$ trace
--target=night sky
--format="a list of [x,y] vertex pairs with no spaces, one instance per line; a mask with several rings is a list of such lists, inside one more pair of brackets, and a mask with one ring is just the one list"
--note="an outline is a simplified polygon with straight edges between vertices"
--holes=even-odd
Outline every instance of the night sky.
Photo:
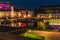
[[57,5],[55,6],[60,5],[60,0],[0,0],[0,1],[7,2],[11,2],[14,7],[18,9],[23,8],[30,9],[34,9],[39,7],[40,6],[49,6],[52,5],[50,6],[54,5],[53,6]]

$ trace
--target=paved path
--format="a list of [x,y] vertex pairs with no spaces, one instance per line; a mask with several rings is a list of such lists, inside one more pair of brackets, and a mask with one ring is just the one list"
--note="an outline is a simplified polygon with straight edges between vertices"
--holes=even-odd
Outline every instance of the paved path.
[[45,40],[60,40],[60,32],[53,32],[41,31],[34,30],[33,32],[32,30],[32,33],[37,34],[39,36],[45,36]]

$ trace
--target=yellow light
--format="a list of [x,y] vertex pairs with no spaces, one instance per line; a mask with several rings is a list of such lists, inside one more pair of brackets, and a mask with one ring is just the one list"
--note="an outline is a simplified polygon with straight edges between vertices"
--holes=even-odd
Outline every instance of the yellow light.
[[49,18],[53,17],[51,16],[53,15],[49,15]]
[[11,26],[14,27],[15,26],[14,23],[11,23]]
[[0,12],[0,16],[1,18],[1,14]]
[[26,15],[24,15],[24,18],[26,18]]
[[21,16],[21,12],[19,12],[18,15],[19,18]]
[[31,30],[28,31],[31,32]]
[[38,14],[37,17],[38,18],[41,16]]
[[26,15],[29,17],[31,17],[31,15]]
[[19,26],[21,26],[21,23],[19,21]]
[[46,22],[46,20],[43,21]]
[[43,28],[45,31],[45,25],[46,27],[45,23],[40,21],[41,22],[38,22],[37,26],[38,24],[38,26]]
[[15,13],[14,12],[14,8],[15,7],[11,6],[11,17],[14,17]]

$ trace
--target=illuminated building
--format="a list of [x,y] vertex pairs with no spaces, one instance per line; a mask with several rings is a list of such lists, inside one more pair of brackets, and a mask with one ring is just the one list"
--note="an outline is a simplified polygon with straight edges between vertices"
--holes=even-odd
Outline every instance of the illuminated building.
[[3,21],[5,19],[10,18],[11,8],[11,4],[10,3],[0,2],[0,21]]
[[[2,25],[2,26],[6,26],[17,27],[21,27],[21,22],[15,22],[13,21],[18,21],[20,19],[20,18],[24,18],[26,16],[24,16],[26,13],[26,11],[20,10],[13,9],[15,8],[9,3],[7,3],[1,2],[0,5],[0,22],[2,22],[3,22],[6,24],[2,24],[0,23],[0,27]],[[5,21],[7,21],[11,22],[9,25],[5,23]],[[22,15],[23,15],[23,16],[22,17]],[[23,23],[22,22],[22,24],[23,24]],[[18,19],[18,20],[17,20],[17,19]]]
[[43,6],[39,8],[41,9],[40,10],[44,11],[42,12],[41,12],[38,14],[36,15],[40,15],[40,18],[51,18],[49,19],[54,18],[60,18],[60,6]]
[[[0,25],[5,26],[18,27],[25,27],[26,25],[27,24],[20,21],[22,18],[24,22],[25,18],[31,18],[33,14],[33,11],[31,10],[22,10],[24,9],[20,10],[22,9],[19,10],[15,9],[13,5],[10,4],[12,3],[6,2],[7,3],[1,2],[0,5]],[[6,24],[7,21],[11,23]],[[4,24],[2,24],[3,21]],[[6,21],[6,22],[5,23],[5,21]]]
[[60,6],[42,6],[44,7],[40,7],[40,11],[41,10],[43,11],[39,13],[39,18],[43,18],[44,20],[45,23],[45,20],[49,19],[48,20],[50,29],[52,27],[58,29],[60,29]]

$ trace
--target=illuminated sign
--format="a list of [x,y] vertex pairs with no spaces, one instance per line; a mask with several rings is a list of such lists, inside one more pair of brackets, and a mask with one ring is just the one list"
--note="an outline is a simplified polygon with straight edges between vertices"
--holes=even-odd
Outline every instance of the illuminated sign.
[[11,10],[11,5],[9,4],[0,3],[0,10]]

